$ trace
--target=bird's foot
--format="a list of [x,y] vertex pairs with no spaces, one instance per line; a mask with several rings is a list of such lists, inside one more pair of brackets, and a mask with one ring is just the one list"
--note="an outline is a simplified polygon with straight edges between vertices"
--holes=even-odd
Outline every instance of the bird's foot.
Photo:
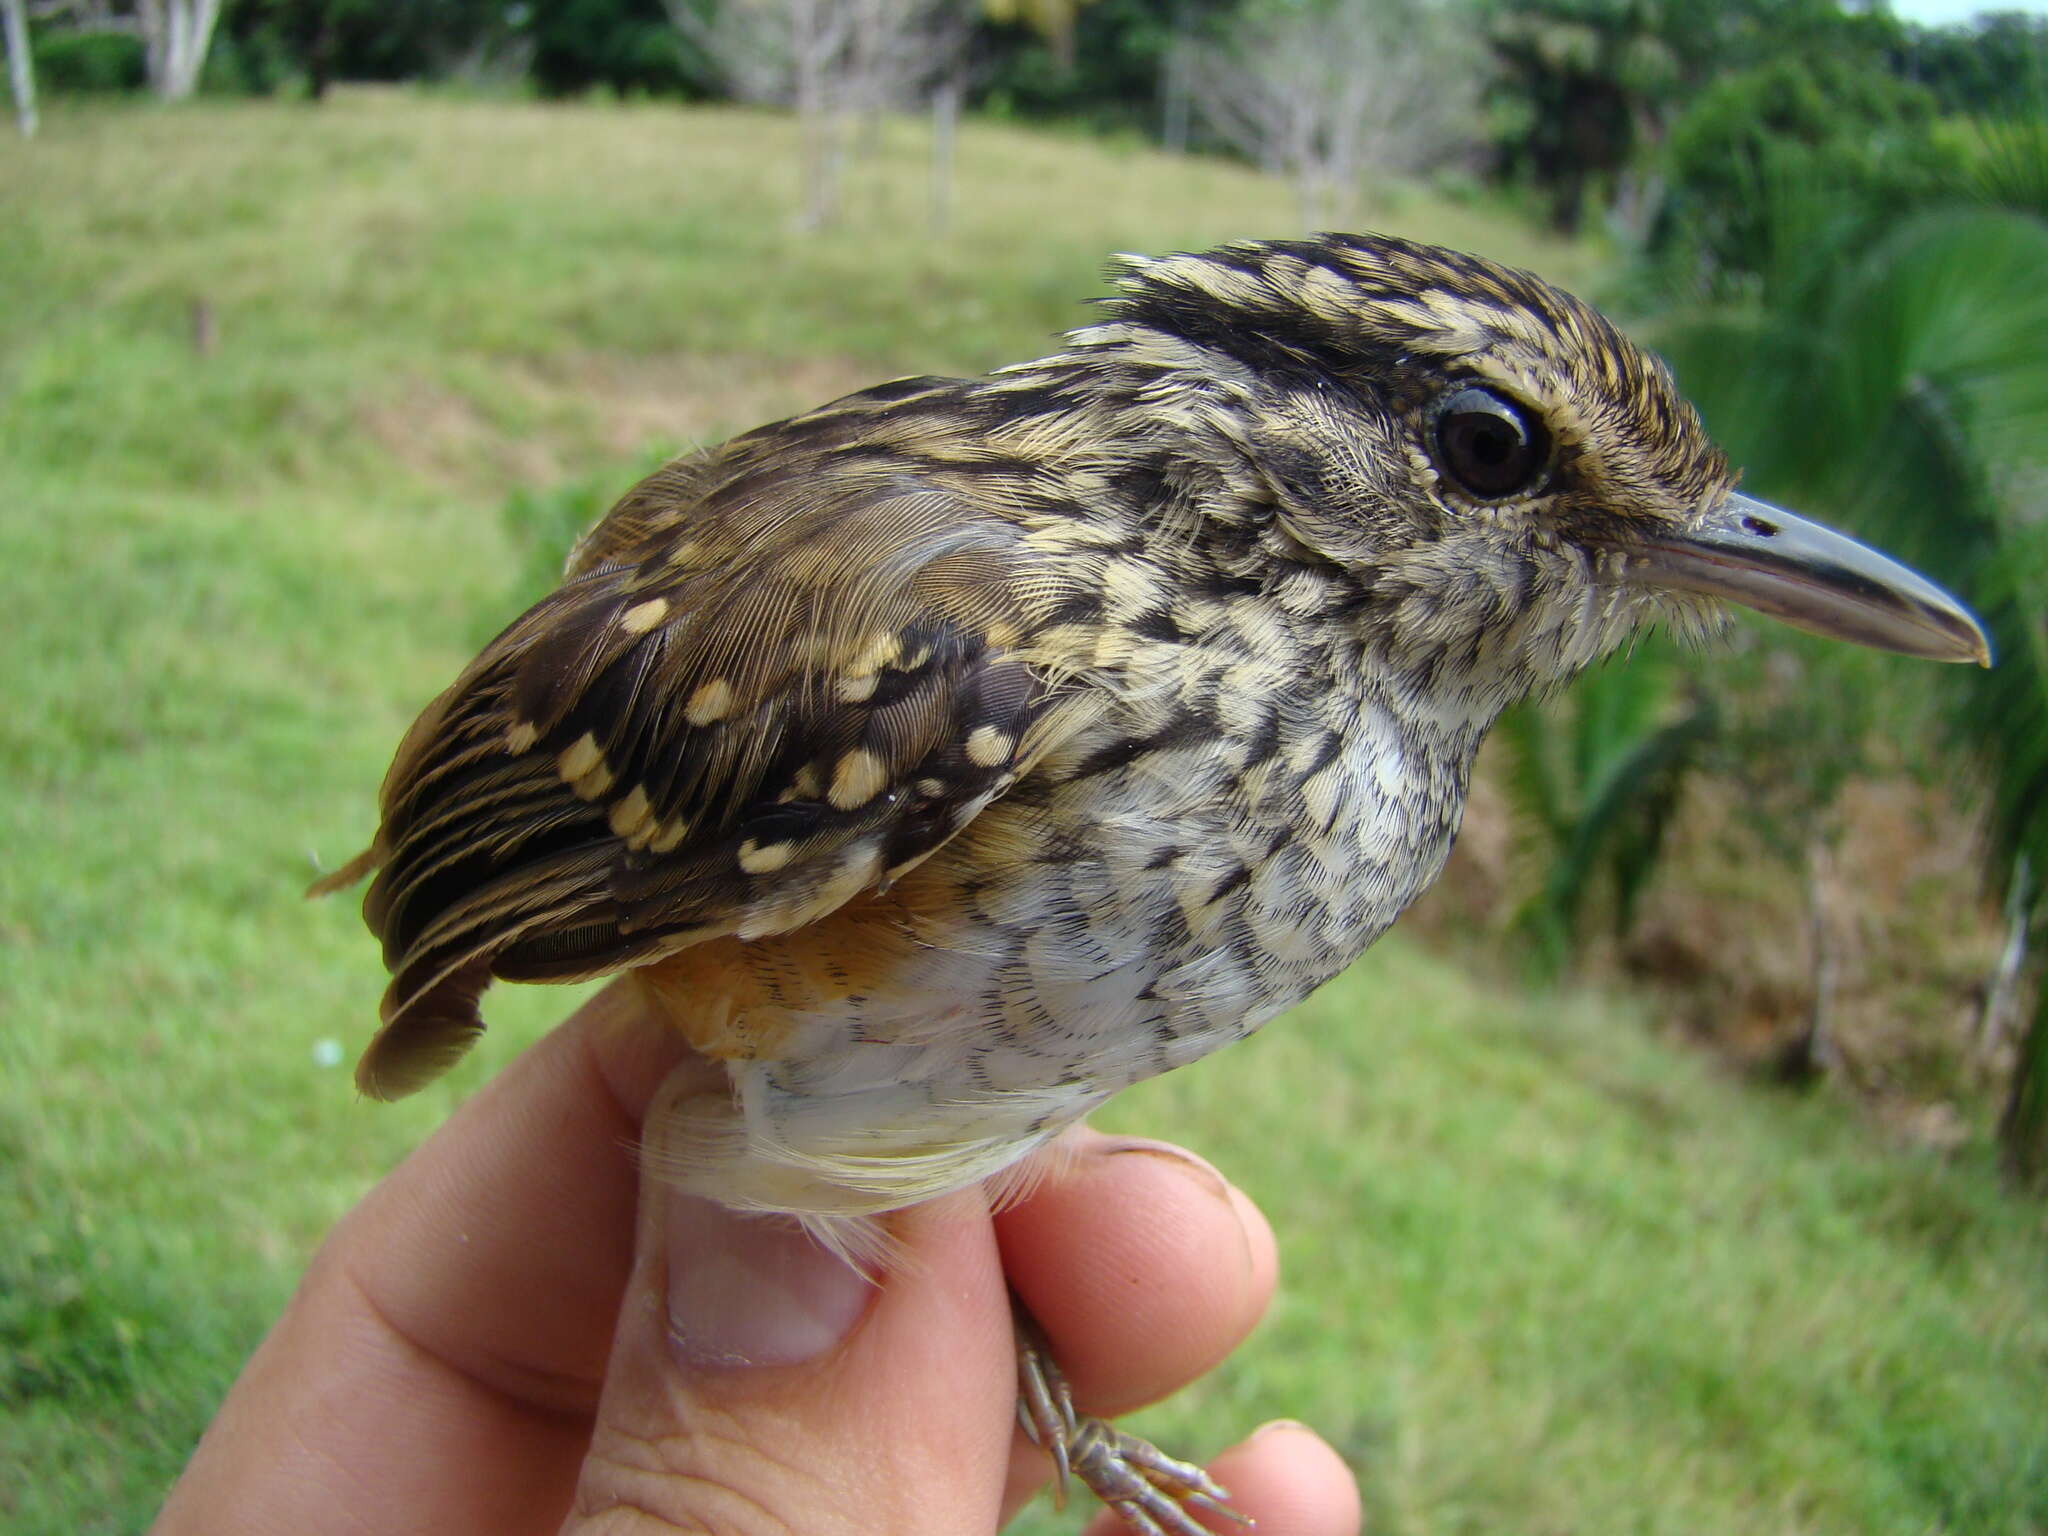
[[1051,1455],[1055,1469],[1055,1500],[1063,1505],[1069,1477],[1077,1479],[1141,1536],[1210,1536],[1209,1529],[1196,1521],[1192,1512],[1203,1509],[1244,1525],[1251,1523],[1227,1504],[1228,1495],[1203,1469],[1165,1454],[1148,1441],[1122,1431],[1102,1419],[1076,1412],[1065,1377],[1052,1357],[1046,1338],[1020,1302],[1013,1299],[1019,1360],[1019,1420],[1027,1436]]

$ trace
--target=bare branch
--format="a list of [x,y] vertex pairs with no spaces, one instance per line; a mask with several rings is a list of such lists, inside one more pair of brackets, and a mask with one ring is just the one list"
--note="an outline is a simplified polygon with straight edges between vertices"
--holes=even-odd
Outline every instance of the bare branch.
[[963,0],[725,0],[707,10],[696,0],[666,0],[673,23],[705,52],[735,97],[745,101],[793,108],[800,120],[804,159],[804,226],[816,229],[832,221],[837,212],[838,186],[859,124],[862,140],[872,143],[884,113],[915,106],[951,74],[965,44],[969,24]]
[[1294,180],[1304,225],[1317,226],[1344,212],[1367,170],[1396,175],[1424,170],[1469,141],[1482,57],[1448,4],[1422,0],[1279,0],[1247,8],[1217,41],[1189,44],[1184,68],[1194,108],[1213,132],[1270,171]]

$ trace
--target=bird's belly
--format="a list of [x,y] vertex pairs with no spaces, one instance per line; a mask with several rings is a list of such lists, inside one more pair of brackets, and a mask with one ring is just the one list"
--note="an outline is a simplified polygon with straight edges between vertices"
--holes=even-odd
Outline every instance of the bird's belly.
[[1390,804],[1363,749],[1339,769],[1344,783],[1252,801],[1238,794],[1158,794],[1161,763],[1120,773],[1030,780],[886,893],[868,896],[799,931],[752,942],[724,939],[688,950],[643,973],[670,1019],[702,1052],[728,1061],[738,1095],[722,1137],[705,1138],[704,1191],[735,1203],[812,1213],[861,1214],[923,1200],[1002,1170],[1120,1088],[1189,1062],[1249,1033],[1348,965],[1436,873],[1453,833],[1458,795]]

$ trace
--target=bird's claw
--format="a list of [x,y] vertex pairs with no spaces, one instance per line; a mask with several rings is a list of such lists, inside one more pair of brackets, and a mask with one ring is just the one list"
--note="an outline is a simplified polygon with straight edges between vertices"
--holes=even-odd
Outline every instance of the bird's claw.
[[1020,1318],[1018,1331],[1019,1375],[1018,1418],[1023,1431],[1032,1442],[1047,1451],[1055,1466],[1053,1493],[1056,1507],[1064,1508],[1070,1473],[1070,1446],[1079,1435],[1079,1423],[1064,1376],[1053,1364],[1035,1325],[1027,1330]]
[[1229,1506],[1226,1491],[1198,1467],[1169,1456],[1147,1441],[1119,1430],[1102,1419],[1076,1413],[1065,1377],[1051,1356],[1046,1339],[1019,1303],[1016,1309],[1019,1353],[1019,1421],[1027,1437],[1050,1455],[1055,1469],[1054,1499],[1063,1508],[1070,1477],[1077,1479],[1140,1536],[1210,1536],[1190,1511],[1202,1509],[1248,1526],[1253,1522]]
[[1248,1526],[1252,1522],[1227,1504],[1227,1493],[1199,1467],[1169,1456],[1145,1440],[1126,1433],[1098,1418],[1084,1418],[1066,1451],[1073,1474],[1140,1536],[1210,1536],[1209,1530],[1194,1519],[1193,1510],[1205,1510]]

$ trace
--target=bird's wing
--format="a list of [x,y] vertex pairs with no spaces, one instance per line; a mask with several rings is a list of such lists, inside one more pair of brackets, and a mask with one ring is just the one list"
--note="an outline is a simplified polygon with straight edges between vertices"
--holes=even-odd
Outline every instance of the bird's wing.
[[490,979],[567,980],[592,976],[722,934],[756,937],[801,926],[891,879],[950,838],[1061,733],[1055,687],[1016,656],[1030,595],[1045,590],[1011,525],[920,482],[898,462],[832,470],[816,461],[789,472],[718,473],[687,460],[633,492],[581,548],[565,584],[503,631],[411,728],[382,787],[382,824],[372,849],[331,884],[379,868],[364,905],[393,974],[380,1030],[357,1072],[365,1093],[388,1098],[416,1089],[458,1057],[482,1028],[475,1001]]

